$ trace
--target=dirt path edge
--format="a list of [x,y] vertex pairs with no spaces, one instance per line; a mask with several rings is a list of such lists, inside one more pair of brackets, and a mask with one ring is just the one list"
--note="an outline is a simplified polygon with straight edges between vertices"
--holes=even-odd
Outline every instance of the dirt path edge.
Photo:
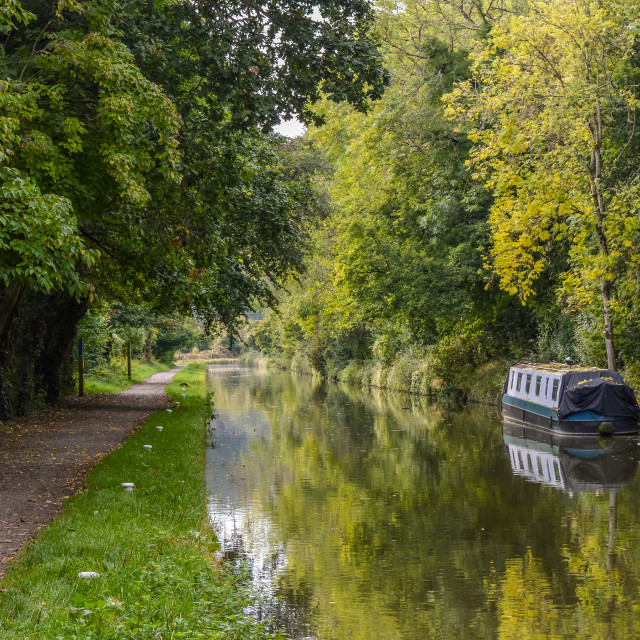
[[62,503],[65,498],[82,490],[87,473],[105,456],[121,446],[144,422],[148,416],[169,406],[169,400],[163,389],[184,366],[179,366],[167,372],[158,373],[125,391],[113,394],[92,394],[82,398],[73,397],[62,407],[8,423],[0,433],[0,579],[5,575],[7,565],[21,548],[62,511]]

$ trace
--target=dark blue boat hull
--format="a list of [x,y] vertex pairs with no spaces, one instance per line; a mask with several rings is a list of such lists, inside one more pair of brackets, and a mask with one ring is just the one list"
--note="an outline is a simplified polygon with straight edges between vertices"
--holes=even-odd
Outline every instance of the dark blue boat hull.
[[638,421],[630,417],[602,416],[596,416],[592,414],[582,417],[578,414],[564,419],[559,418],[556,410],[539,404],[504,394],[503,399],[503,414],[509,421],[530,425],[553,432],[569,435],[590,435],[615,434],[624,435],[638,433]]

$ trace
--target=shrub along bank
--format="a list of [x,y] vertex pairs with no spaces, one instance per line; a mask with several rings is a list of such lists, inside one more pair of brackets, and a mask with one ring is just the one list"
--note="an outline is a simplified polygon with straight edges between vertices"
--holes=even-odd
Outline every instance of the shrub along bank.
[[[86,491],[66,499],[63,513],[31,542],[9,569],[0,593],[0,636],[5,640],[81,640],[97,639],[148,640],[269,638],[260,625],[242,613],[250,598],[246,577],[240,570],[220,564],[214,559],[215,539],[207,523],[203,482],[206,424],[211,412],[206,390],[206,365],[196,362],[176,375],[166,392],[181,405],[170,413],[164,411],[154,414],[122,448],[106,457],[87,477]],[[77,574],[90,570],[100,576],[84,580]],[[135,490],[129,493],[120,486],[122,482],[134,482]],[[143,444],[152,444],[152,450],[144,450]]]
[[246,366],[269,366],[281,369],[290,369],[299,373],[311,375],[319,375],[333,381],[338,381],[359,386],[376,388],[421,395],[442,400],[453,400],[488,405],[500,405],[504,382],[510,363],[505,360],[487,362],[477,366],[469,365],[441,373],[439,364],[428,358],[418,356],[411,352],[399,354],[389,362],[383,362],[376,360],[352,361],[342,368],[323,373],[314,368],[311,361],[303,354],[298,354],[289,361],[268,358],[256,351],[249,351],[240,358],[240,363]]
[[490,356],[486,353],[481,336],[458,335],[428,347],[421,347],[415,344],[404,344],[395,349],[393,345],[378,349],[363,348],[359,354],[353,344],[339,345],[338,341],[333,341],[319,350],[312,340],[285,340],[278,336],[264,347],[257,339],[267,322],[253,327],[253,334],[248,342],[254,347],[240,357],[240,362],[246,366],[269,366],[282,369],[290,369],[303,374],[319,375],[324,378],[365,387],[371,387],[428,396],[435,399],[468,402],[490,405],[500,405],[503,387],[511,361],[504,356]]
[[374,361],[363,363],[352,362],[339,372],[335,379],[353,384],[428,396],[433,398],[457,400],[488,405],[500,405],[504,381],[509,365],[505,362],[490,362],[474,368],[468,367],[458,370],[453,380],[451,375],[443,377],[428,359],[421,359],[408,354],[400,354],[389,364]]
[[[246,342],[249,349],[239,360],[248,365],[266,361],[271,366],[357,385],[425,395],[438,399],[494,405],[500,405],[504,383],[510,365],[516,362],[561,362],[569,355],[578,365],[607,367],[607,360],[600,337],[590,324],[579,325],[560,315],[555,326],[536,333],[535,326],[528,338],[517,331],[508,330],[503,324],[470,323],[460,322],[429,343],[417,340],[408,330],[386,325],[380,320],[379,326],[342,328],[328,321],[323,310],[308,311],[302,291],[295,291],[284,303],[280,314],[268,313],[262,321],[252,323]],[[625,381],[636,389],[640,389],[640,366],[630,357],[620,369]]]

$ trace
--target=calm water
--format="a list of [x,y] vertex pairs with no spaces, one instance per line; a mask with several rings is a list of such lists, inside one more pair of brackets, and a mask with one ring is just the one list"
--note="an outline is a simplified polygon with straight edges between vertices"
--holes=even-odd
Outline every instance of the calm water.
[[483,410],[447,411],[399,394],[382,394],[281,374],[258,374],[252,371],[213,369],[210,378],[218,416],[212,425],[215,446],[209,450],[207,475],[210,515],[221,542],[221,552],[230,559],[249,563],[255,584],[265,597],[256,615],[269,618],[292,639],[353,640],[402,640],[492,638],[640,638],[640,505],[637,474],[638,438],[555,442],[503,424],[499,413]]

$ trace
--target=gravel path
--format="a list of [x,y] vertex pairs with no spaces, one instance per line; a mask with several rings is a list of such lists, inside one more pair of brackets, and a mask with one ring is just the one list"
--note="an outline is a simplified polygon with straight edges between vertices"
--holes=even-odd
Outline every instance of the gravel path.
[[6,565],[21,547],[60,512],[63,499],[82,489],[85,475],[103,457],[120,446],[151,414],[170,405],[163,388],[182,367],[177,367],[167,372],[159,373],[125,391],[115,394],[92,394],[82,398],[73,398],[63,407],[9,423],[0,428],[0,579],[4,574]]

